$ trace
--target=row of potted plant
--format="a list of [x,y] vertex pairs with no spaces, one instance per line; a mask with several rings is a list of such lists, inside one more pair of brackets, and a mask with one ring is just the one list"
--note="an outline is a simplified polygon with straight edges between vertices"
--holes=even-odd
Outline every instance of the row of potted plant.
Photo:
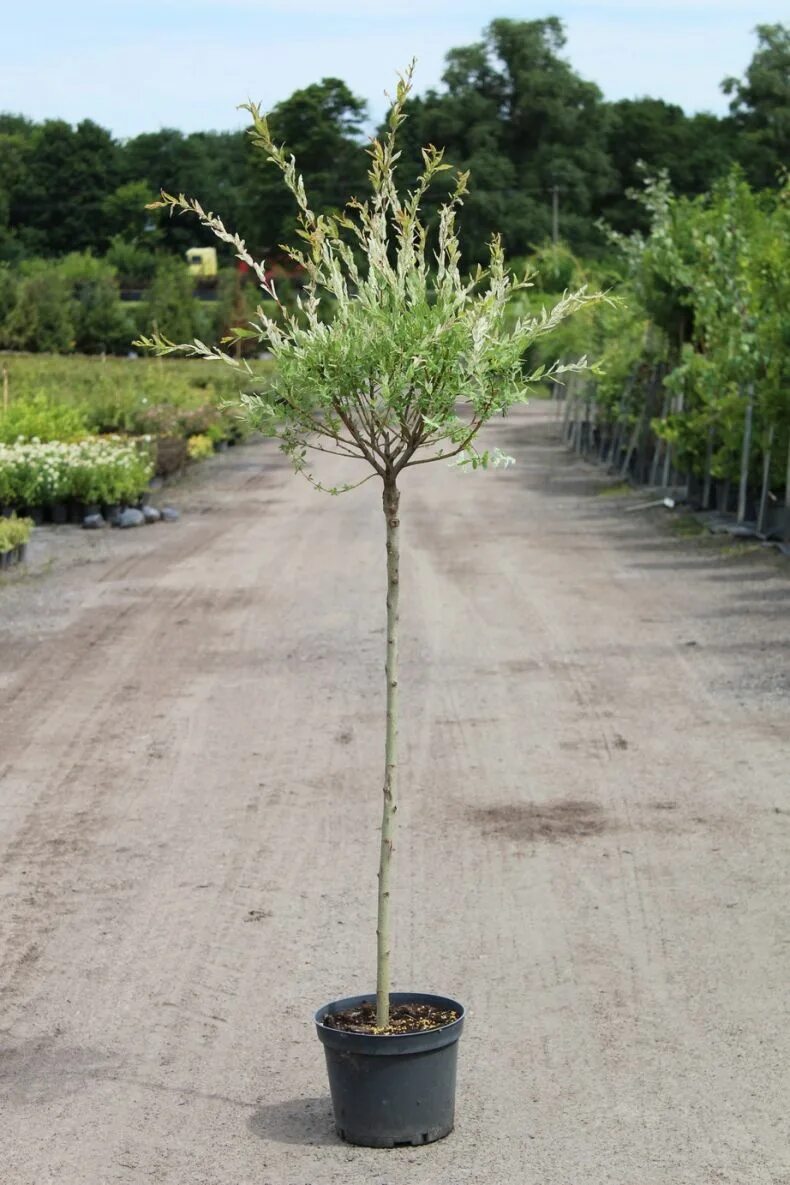
[[[247,431],[239,418],[215,402],[215,394],[211,388],[200,402],[186,402],[182,391],[173,402],[163,402],[141,392],[113,403],[97,399],[94,404],[84,400],[73,403],[61,400],[54,393],[30,392],[12,399],[7,408],[0,410],[0,443],[10,445],[19,441],[37,439],[42,442],[78,442],[93,436],[121,435],[150,438],[156,475],[165,477],[182,470],[189,460],[202,459],[213,451],[220,451],[241,441]],[[195,436],[201,439],[197,446],[190,444]],[[195,446],[200,451],[200,457],[195,457]],[[193,389],[189,394],[193,400],[196,393]]]
[[11,445],[0,445],[0,512],[5,515],[25,507],[39,521],[46,512],[55,521],[67,521],[70,507],[110,506],[137,503],[146,490],[154,471],[151,442],[115,437],[89,438],[71,443],[21,440]]
[[33,526],[32,519],[13,516],[6,518],[0,518],[0,571],[24,561],[27,545]]

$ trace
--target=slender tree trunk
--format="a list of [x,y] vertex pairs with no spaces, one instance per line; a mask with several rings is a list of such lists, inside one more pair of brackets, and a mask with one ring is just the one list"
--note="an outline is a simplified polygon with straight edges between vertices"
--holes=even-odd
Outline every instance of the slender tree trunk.
[[376,1027],[383,1030],[389,1023],[391,934],[390,915],[390,891],[397,799],[398,681],[399,584],[399,506],[400,494],[394,478],[384,478],[383,505],[386,524],[387,578],[386,716],[385,771],[384,779],[380,858],[378,878],[377,961],[377,990]]

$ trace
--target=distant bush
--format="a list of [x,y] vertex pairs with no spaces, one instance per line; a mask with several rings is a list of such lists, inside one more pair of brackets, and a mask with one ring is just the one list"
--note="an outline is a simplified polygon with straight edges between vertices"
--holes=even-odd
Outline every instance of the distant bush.
[[150,250],[116,236],[112,240],[105,257],[106,261],[115,269],[121,285],[130,288],[146,288],[153,280],[156,269],[156,255]]
[[181,260],[170,257],[161,257],[157,262],[153,283],[148,293],[146,310],[149,327],[154,325],[167,337],[179,340],[183,338],[191,339],[202,334],[207,325],[207,318],[198,307],[193,298],[194,281]]
[[74,347],[77,352],[90,354],[99,353],[127,353],[135,331],[132,319],[120,303],[120,292],[115,268],[105,260],[95,258],[87,253],[71,253],[58,263],[55,270],[68,284],[72,303],[71,312],[74,328]]
[[28,439],[35,438],[43,442],[77,440],[88,434],[87,420],[81,408],[53,401],[44,394],[39,394],[11,403],[6,413],[0,412],[0,442],[10,444],[21,438]]
[[74,323],[71,294],[67,280],[51,266],[39,261],[34,265],[27,265],[17,284],[13,302],[0,330],[0,340],[7,348],[33,352],[64,353],[74,349]]
[[187,443],[187,452],[190,460],[197,461],[204,459],[211,455],[214,452],[212,440],[208,435],[198,434],[189,437]]

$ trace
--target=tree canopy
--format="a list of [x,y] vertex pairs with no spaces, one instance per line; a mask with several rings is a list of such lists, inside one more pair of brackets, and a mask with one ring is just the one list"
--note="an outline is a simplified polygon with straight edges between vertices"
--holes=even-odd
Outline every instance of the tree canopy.
[[[644,215],[624,195],[638,180],[638,160],[652,173],[665,169],[677,194],[693,197],[707,190],[737,162],[752,186],[775,187],[790,150],[790,29],[780,24],[758,26],[756,50],[742,78],[726,78],[722,85],[731,100],[729,115],[687,114],[676,106],[648,96],[610,103],[566,61],[563,22],[553,17],[540,20],[494,19],[475,43],[449,50],[441,85],[408,100],[409,120],[403,135],[403,167],[417,168],[423,143],[443,146],[447,160],[475,178],[466,211],[460,249],[469,264],[485,257],[485,244],[494,227],[500,231],[507,254],[522,255],[551,235],[554,192],[559,202],[560,236],[577,252],[594,253],[604,248],[597,222],[603,217],[624,233],[645,228]],[[0,114],[0,260],[61,256],[77,250],[104,254],[111,247],[177,253],[211,241],[206,228],[143,213],[143,206],[157,191],[200,193],[207,208],[222,209],[227,221],[258,249],[269,252],[293,236],[297,207],[256,158],[243,131],[185,133],[169,127],[121,141],[90,119],[73,126],[59,119],[36,123],[20,115]],[[350,193],[367,193],[364,133],[368,118],[365,102],[337,77],[325,77],[282,100],[269,115],[272,133],[296,155],[317,210],[329,214]],[[427,200],[426,217],[435,226],[445,193],[440,184]]]

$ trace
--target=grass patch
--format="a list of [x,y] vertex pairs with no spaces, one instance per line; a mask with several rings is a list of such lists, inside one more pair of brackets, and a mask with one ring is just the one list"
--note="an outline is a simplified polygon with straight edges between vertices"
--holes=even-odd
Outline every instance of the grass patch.
[[767,549],[759,542],[742,542],[728,543],[722,547],[719,554],[727,558],[752,556],[765,554]]
[[692,514],[686,513],[679,515],[671,520],[669,524],[671,531],[676,535],[683,538],[696,538],[706,534],[708,529],[701,523]]
[[635,490],[626,482],[621,482],[613,485],[604,487],[597,491],[597,497],[612,498],[625,497],[633,494]]

